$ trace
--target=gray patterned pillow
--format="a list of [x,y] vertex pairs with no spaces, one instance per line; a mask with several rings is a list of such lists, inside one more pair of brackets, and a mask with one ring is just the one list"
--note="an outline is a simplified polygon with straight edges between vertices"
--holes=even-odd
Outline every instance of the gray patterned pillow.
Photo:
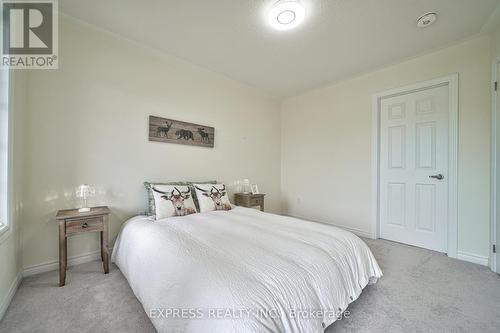
[[147,192],[147,200],[146,215],[150,216],[155,215],[156,210],[153,191],[152,189],[153,185],[172,185],[189,186],[193,200],[198,211],[199,211],[199,204],[198,200],[196,196],[196,192],[194,188],[193,183],[202,184],[217,184],[217,181],[213,181],[197,182],[188,182],[184,181],[170,182],[163,183],[151,182],[143,182]]

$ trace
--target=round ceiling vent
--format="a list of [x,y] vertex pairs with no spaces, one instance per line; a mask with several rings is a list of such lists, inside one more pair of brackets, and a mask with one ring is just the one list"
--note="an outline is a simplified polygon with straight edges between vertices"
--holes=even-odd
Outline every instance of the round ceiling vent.
[[422,28],[428,27],[429,26],[433,24],[437,19],[437,13],[435,12],[429,12],[424,14],[417,19],[417,27]]

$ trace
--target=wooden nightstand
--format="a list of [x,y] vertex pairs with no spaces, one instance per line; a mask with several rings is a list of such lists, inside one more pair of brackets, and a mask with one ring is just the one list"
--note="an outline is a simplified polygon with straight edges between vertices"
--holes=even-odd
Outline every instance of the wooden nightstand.
[[260,210],[264,212],[264,198],[265,194],[261,194],[241,193],[235,193],[234,196],[235,201],[235,205],[240,206],[247,207],[251,207],[260,206]]
[[105,275],[109,272],[109,260],[108,237],[108,218],[110,211],[106,205],[101,207],[93,207],[90,212],[79,213],[77,209],[61,210],[57,212],[56,218],[59,222],[59,279],[60,277],[59,285],[64,286],[65,284],[67,263],[67,238],[74,235],[89,232],[100,232],[101,256]]

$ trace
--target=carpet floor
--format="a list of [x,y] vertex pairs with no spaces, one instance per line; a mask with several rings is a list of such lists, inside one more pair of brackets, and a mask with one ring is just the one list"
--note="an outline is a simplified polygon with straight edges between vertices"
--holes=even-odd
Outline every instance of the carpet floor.
[[[349,306],[350,315],[327,328],[326,333],[344,332],[500,332],[500,277],[486,267],[448,258],[443,254],[382,240],[367,240],[385,275],[377,284],[366,287],[360,298]],[[155,332],[154,328],[119,269],[113,265],[108,275],[103,275],[101,262],[92,262],[68,268],[67,286],[58,288],[58,273],[54,271],[26,278],[22,282],[4,318],[0,323],[0,332],[51,332]]]

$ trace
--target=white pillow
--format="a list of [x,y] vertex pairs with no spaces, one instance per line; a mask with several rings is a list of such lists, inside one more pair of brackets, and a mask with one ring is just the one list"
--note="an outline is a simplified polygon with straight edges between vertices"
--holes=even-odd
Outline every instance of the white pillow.
[[156,185],[152,184],[152,190],[155,202],[155,207],[156,219],[159,219],[176,216],[182,216],[192,214],[197,212],[195,206],[190,190],[188,186],[172,185]]
[[232,209],[226,189],[225,184],[193,184],[195,188],[196,192],[197,200],[198,198],[200,212],[205,212],[217,210],[230,210]]

